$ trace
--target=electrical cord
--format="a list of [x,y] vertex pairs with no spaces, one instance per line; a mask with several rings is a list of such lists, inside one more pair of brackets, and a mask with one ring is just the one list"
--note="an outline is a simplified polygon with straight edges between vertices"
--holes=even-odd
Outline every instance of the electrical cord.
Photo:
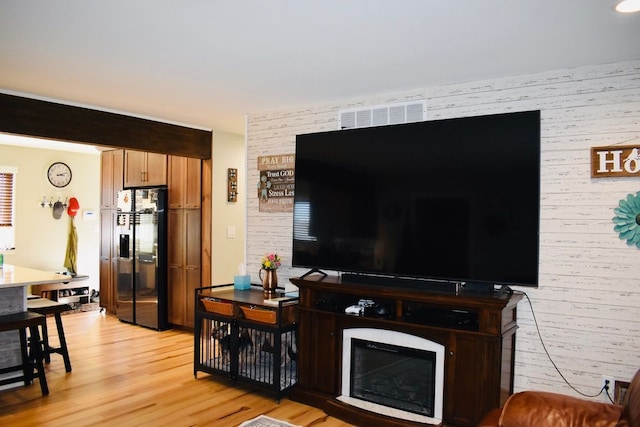
[[611,396],[609,392],[610,388],[609,387],[609,382],[607,379],[604,386],[603,384],[603,389],[605,394],[609,400],[612,404],[616,404],[615,403],[614,399]]
[[576,388],[567,380],[558,367],[552,358],[543,340],[536,316],[534,310],[532,303],[527,293],[523,291],[518,290],[514,293],[519,293],[525,296],[530,307],[536,330],[544,351],[552,365],[557,372],[566,384],[574,391],[582,396],[590,398],[594,398],[600,396],[603,392],[613,404],[614,402],[609,393],[609,381],[607,380],[603,385],[597,394],[592,395],[583,393]]

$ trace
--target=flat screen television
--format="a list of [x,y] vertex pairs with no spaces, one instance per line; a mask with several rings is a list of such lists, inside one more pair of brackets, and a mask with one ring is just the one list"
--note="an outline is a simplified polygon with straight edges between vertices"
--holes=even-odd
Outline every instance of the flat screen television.
[[401,279],[403,283],[421,284],[430,282],[532,286],[538,286],[540,183],[540,111],[520,112],[305,134],[296,136],[296,154],[292,265],[321,271],[330,270],[354,277]]

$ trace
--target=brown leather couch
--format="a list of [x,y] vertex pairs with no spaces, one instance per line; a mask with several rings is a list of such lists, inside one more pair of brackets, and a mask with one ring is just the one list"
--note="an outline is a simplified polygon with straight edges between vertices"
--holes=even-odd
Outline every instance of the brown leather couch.
[[478,426],[483,427],[599,427],[640,427],[640,371],[638,371],[632,380],[627,392],[627,401],[624,406],[597,402],[556,393],[536,391],[526,391],[515,394],[509,397],[502,408],[493,410],[485,416]]

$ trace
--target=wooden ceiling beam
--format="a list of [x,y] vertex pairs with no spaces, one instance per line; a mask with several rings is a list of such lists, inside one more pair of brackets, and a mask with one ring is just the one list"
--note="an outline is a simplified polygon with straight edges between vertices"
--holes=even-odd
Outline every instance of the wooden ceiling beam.
[[30,98],[0,93],[0,132],[102,146],[125,148],[204,159],[210,159],[212,148],[212,132],[204,130],[125,115]]

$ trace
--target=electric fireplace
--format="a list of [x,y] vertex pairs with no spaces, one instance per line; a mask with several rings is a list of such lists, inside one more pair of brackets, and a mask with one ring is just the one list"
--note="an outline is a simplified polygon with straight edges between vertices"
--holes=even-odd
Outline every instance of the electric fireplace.
[[343,330],[342,387],[340,401],[359,408],[388,415],[397,418],[412,421],[439,424],[442,420],[444,377],[444,346],[420,337],[400,332],[370,328],[353,328]]

